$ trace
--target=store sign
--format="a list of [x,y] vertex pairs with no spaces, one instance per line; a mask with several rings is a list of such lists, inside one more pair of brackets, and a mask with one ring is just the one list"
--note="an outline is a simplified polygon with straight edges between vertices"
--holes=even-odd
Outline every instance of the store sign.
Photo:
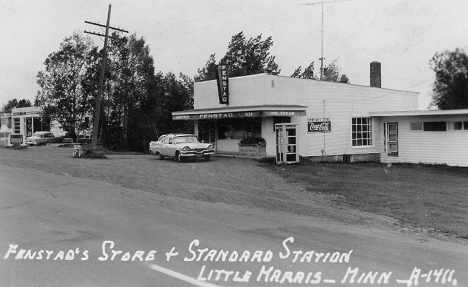
[[173,115],[172,120],[188,120],[209,119],[214,119],[233,118],[256,117],[283,117],[300,116],[304,116],[306,115],[305,111],[251,111],[247,112],[237,112],[215,113],[198,114],[180,115]]
[[255,117],[259,117],[261,116],[261,112],[255,111],[253,112],[239,112],[217,113],[201,114],[181,115],[173,115],[173,120],[190,120],[209,119],[215,119],[236,118]]
[[264,111],[262,115],[264,117],[283,117],[300,116],[304,116],[306,112],[302,111]]
[[227,65],[219,65],[217,71],[217,79],[218,89],[219,103],[228,105],[229,103],[229,91],[228,82],[227,69]]
[[42,111],[23,111],[19,112],[14,112],[13,111],[12,116],[42,116]]
[[331,132],[331,122],[329,118],[319,118],[317,119],[308,119],[308,133],[319,132],[323,133],[327,133]]
[[10,137],[10,144],[12,144],[14,146],[20,146],[23,142],[23,135],[19,134],[11,134]]

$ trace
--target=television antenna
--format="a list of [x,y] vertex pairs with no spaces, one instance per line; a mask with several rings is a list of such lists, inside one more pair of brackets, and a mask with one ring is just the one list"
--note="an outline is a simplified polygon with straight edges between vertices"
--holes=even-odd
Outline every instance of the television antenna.
[[350,1],[354,1],[352,0],[332,0],[328,1],[323,1],[311,3],[301,4],[302,5],[306,6],[321,5],[321,57],[318,59],[321,61],[320,74],[320,80],[322,80],[323,76],[323,62],[325,58],[324,59],[323,53],[324,39],[323,41],[324,32],[323,28],[324,24],[324,10],[323,12],[324,3],[332,3]]

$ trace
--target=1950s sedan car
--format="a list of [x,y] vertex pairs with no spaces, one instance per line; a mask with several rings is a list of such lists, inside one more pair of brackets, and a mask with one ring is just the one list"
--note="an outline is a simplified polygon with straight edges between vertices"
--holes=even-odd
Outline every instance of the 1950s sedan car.
[[48,143],[56,143],[61,142],[63,141],[63,137],[56,137],[53,133],[45,131],[38,131],[40,132],[36,132],[31,136],[26,138],[26,144],[29,145],[34,145],[36,146],[45,145]]
[[181,162],[185,158],[202,158],[207,161],[210,161],[210,156],[215,154],[215,152],[213,144],[199,142],[195,134],[167,134],[169,135],[164,135],[159,138],[158,141],[151,141],[149,148],[150,152],[157,155],[159,159],[163,159],[166,157],[172,157]]

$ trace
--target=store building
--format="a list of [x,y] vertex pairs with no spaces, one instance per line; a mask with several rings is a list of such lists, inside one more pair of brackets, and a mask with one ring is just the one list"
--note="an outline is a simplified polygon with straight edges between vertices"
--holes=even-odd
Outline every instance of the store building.
[[27,137],[31,136],[34,132],[38,131],[42,131],[42,108],[33,106],[34,107],[13,108],[11,113],[12,125],[12,134],[19,134],[23,135]]
[[[260,137],[266,140],[265,154],[268,158],[277,156],[277,135],[275,131],[275,124],[284,123],[297,123],[293,149],[301,156],[319,160],[336,161],[356,161],[379,160],[383,151],[384,131],[378,127],[380,119],[370,116],[372,112],[395,110],[406,111],[418,109],[418,93],[412,92],[386,89],[380,88],[381,81],[380,64],[374,61],[371,65],[370,82],[372,86],[365,86],[261,74],[228,79],[228,93],[225,95],[220,92],[221,81],[215,80],[195,83],[194,92],[194,110],[173,112],[173,120],[195,120],[195,132],[202,139],[215,143],[218,153],[239,153],[239,140],[251,137]],[[222,98],[227,95],[227,100]]]

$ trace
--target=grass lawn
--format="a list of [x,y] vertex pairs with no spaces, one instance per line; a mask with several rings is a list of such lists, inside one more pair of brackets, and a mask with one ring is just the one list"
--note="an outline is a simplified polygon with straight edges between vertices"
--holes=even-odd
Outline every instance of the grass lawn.
[[395,218],[400,220],[402,226],[409,226],[424,229],[430,232],[445,232],[468,240],[468,168],[407,164],[357,163],[348,164],[340,163],[315,163],[305,159],[301,159],[301,163],[293,165],[276,165],[264,162],[265,167],[283,176],[287,181],[298,183],[310,192],[323,193],[338,195],[337,203],[350,205],[354,208]]

